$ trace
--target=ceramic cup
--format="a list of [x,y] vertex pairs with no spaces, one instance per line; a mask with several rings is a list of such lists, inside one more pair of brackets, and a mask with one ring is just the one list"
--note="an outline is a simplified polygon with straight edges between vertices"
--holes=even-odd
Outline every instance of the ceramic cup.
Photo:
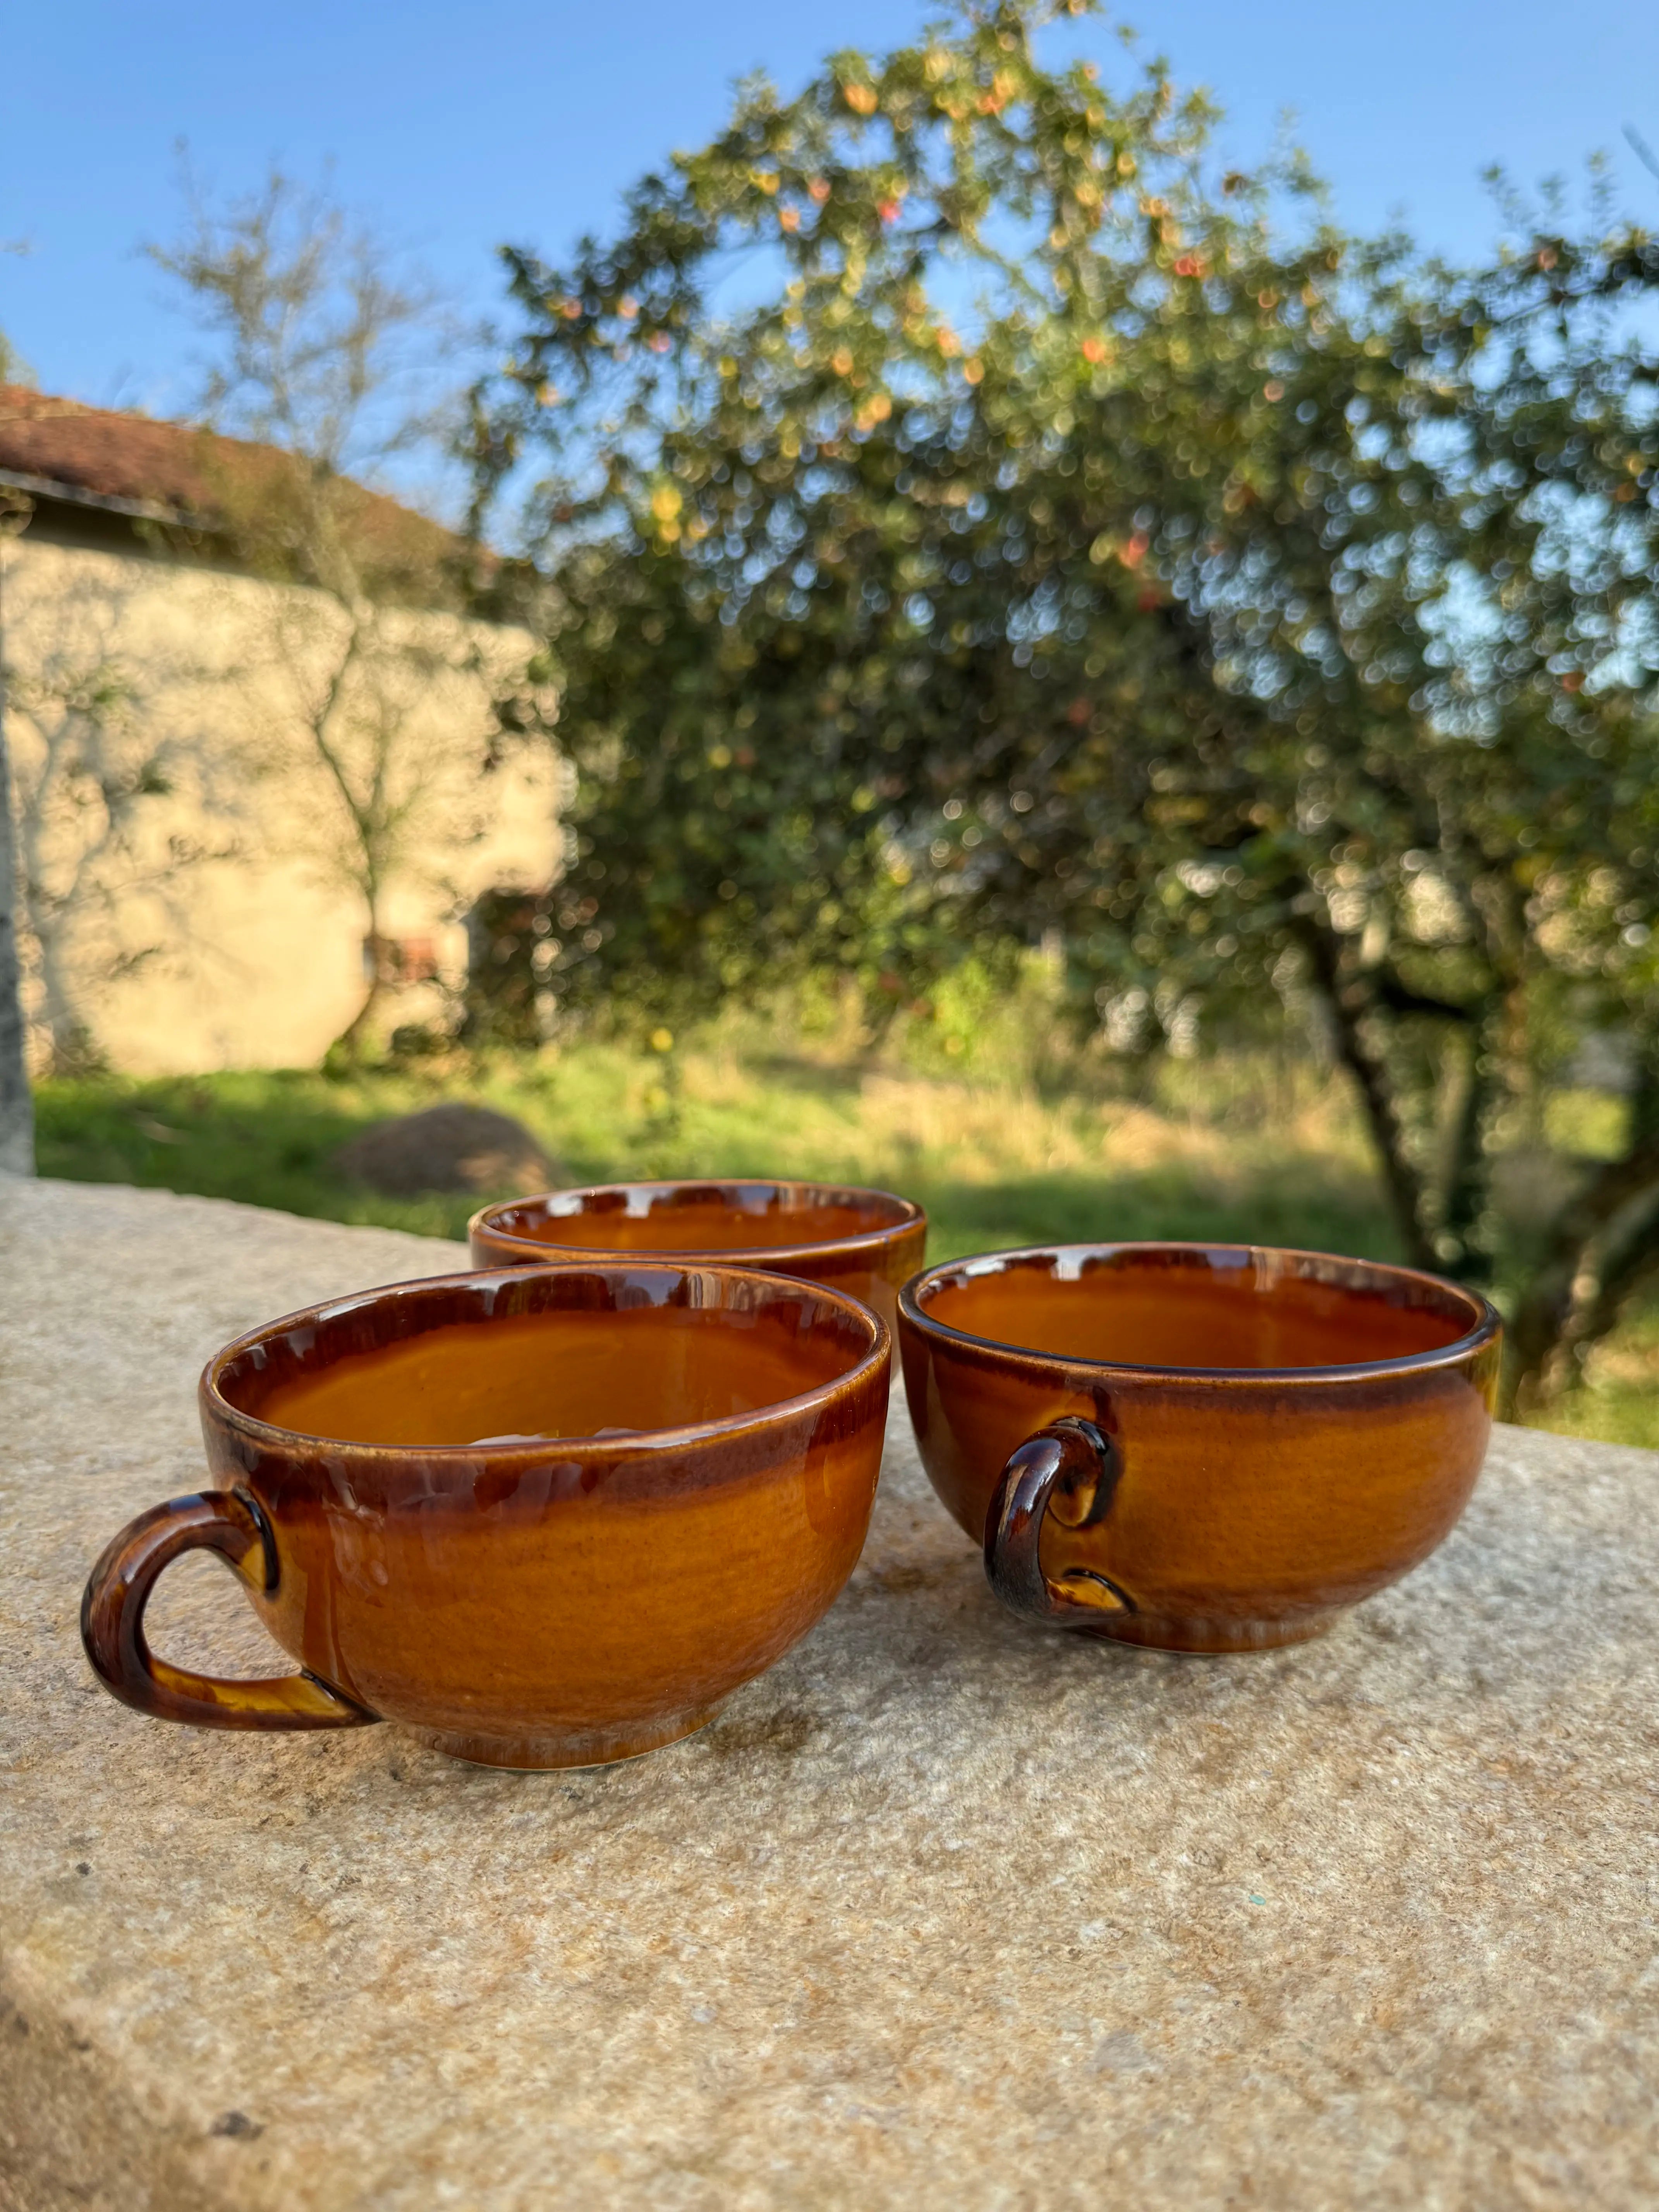
[[898,1322],[907,1393],[922,1458],[940,1499],[984,1551],[992,1588],[1017,1613],[1134,1644],[1205,1653],[1266,1648],[1316,1637],[1345,1608],[1399,1578],[1431,1553],[1459,1519],[1486,1450],[1500,1346],[1500,1317],[1479,1295],[1409,1269],[1301,1252],[1181,1244],[1101,1244],[1004,1252],[934,1267],[903,1288]]
[[[495,1765],[548,1767],[608,1763],[687,1735],[806,1633],[842,1589],[866,1534],[883,1445],[891,1338],[864,1305],[830,1290],[737,1267],[592,1263],[463,1274],[392,1286],[285,1317],[236,1340],[205,1369],[198,1398],[214,1489],[154,1508],[118,1534],[94,1566],[83,1601],[82,1633],[94,1669],[112,1693],[146,1713],[210,1727],[271,1729],[352,1726],[385,1717],[444,1753]],[[196,1546],[220,1553],[241,1576],[264,1621],[302,1671],[271,1680],[227,1680],[190,1674],[152,1655],[143,1633],[145,1601],[163,1566]]]
[[485,1207],[469,1224],[472,1258],[480,1267],[619,1254],[690,1263],[746,1265],[829,1285],[865,1301],[894,1325],[897,1290],[923,1263],[927,1231],[926,1213],[914,1202],[874,1189],[771,1181],[692,1182],[632,1182],[568,1189]]

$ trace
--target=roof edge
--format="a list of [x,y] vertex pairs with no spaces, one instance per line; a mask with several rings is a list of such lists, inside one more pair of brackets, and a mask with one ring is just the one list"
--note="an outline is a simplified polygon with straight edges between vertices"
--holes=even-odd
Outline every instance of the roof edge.
[[158,503],[140,501],[96,493],[63,480],[37,477],[0,468],[0,485],[36,498],[48,498],[63,503],[181,527],[211,529],[214,526],[202,518]]

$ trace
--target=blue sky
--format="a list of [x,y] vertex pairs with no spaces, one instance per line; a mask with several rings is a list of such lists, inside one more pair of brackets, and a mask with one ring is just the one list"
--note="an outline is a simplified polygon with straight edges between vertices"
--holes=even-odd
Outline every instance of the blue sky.
[[[488,313],[500,297],[490,249],[509,238],[556,253],[584,228],[607,227],[625,184],[675,146],[696,143],[719,124],[732,78],[759,64],[789,88],[828,46],[890,45],[939,10],[897,0],[841,0],[827,9],[748,0],[548,0],[537,10],[482,0],[284,0],[282,7],[155,0],[76,0],[69,7],[12,9],[3,35],[6,120],[0,136],[0,240],[23,240],[27,254],[0,256],[0,324],[47,389],[100,403],[181,412],[190,403],[197,341],[136,247],[178,227],[175,142],[185,137],[204,180],[226,191],[254,185],[271,156],[311,174],[331,157],[337,193],[417,253],[469,310]],[[1620,136],[1628,123],[1659,145],[1659,6],[1630,0],[1569,10],[1554,0],[1399,0],[1380,10],[1337,0],[1169,0],[1129,11],[1146,46],[1168,54],[1182,82],[1204,83],[1228,112],[1222,146],[1246,163],[1268,143],[1283,109],[1333,187],[1338,219],[1366,228],[1402,212],[1427,241],[1453,253],[1477,252],[1493,228],[1480,170],[1495,159],[1527,180],[1553,171],[1576,176],[1594,149],[1611,151],[1624,201],[1659,221],[1659,184],[1644,173]],[[1085,33],[1110,58],[1116,42],[1102,24]]]

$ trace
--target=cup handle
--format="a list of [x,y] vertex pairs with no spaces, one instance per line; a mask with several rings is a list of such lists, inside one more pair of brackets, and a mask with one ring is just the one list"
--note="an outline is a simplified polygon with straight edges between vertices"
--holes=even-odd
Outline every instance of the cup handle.
[[365,1725],[379,1718],[308,1672],[268,1679],[231,1680],[208,1676],[173,1666],[152,1654],[143,1633],[143,1616],[153,1586],[164,1568],[187,1549],[204,1548],[221,1553],[250,1586],[267,1595],[277,1586],[276,1545],[264,1513],[250,1493],[239,1490],[187,1495],[158,1506],[136,1518],[107,1546],[94,1567],[83,1596],[81,1621],[83,1644],[91,1664],[106,1687],[121,1701],[152,1717],[222,1729],[310,1729]]
[[1100,1627],[1105,1617],[1136,1612],[1133,1598],[1119,1585],[1091,1567],[1072,1567],[1056,1581],[1045,1575],[1039,1557],[1042,1527],[1049,1515],[1068,1528],[1089,1528],[1104,1521],[1110,1509],[1122,1465],[1115,1443],[1095,1422],[1065,1415],[1018,1446],[1006,1462],[988,1512],[984,1539],[985,1571],[994,1595],[1014,1613],[1047,1623],[1079,1628]]

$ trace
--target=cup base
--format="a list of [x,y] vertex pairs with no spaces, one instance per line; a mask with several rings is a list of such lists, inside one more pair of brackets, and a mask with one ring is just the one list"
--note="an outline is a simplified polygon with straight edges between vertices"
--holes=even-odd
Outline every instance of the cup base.
[[1139,1614],[1115,1614],[1097,1626],[1091,1623],[1084,1632],[1103,1639],[1177,1653],[1218,1655],[1272,1650],[1314,1640],[1328,1632],[1338,1617],[1335,1610],[1285,1620],[1241,1621],[1195,1618],[1179,1619]]
[[514,1735],[432,1729],[404,1723],[404,1731],[426,1747],[468,1763],[503,1769],[540,1771],[603,1766],[638,1757],[679,1741],[706,1726],[718,1715],[726,1700],[658,1719],[599,1729],[574,1729]]

